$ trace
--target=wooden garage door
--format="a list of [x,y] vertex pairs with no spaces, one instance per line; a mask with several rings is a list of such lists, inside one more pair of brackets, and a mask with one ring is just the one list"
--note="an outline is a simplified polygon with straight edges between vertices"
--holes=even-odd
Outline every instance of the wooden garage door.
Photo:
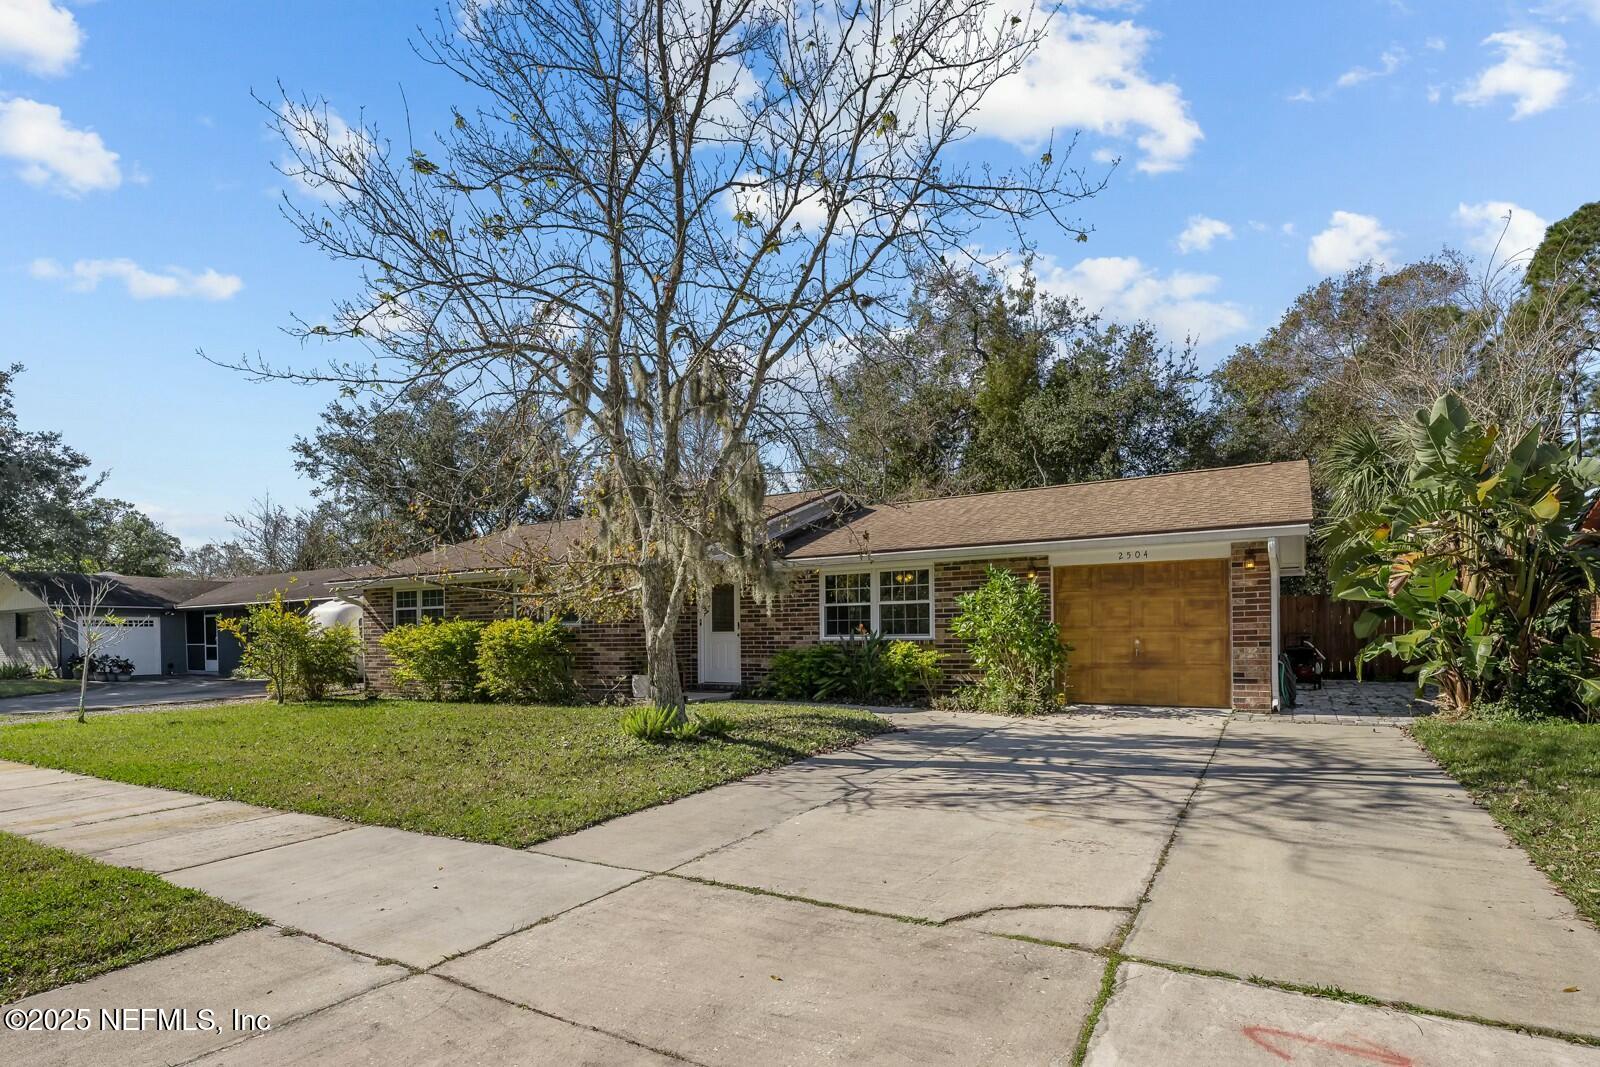
[[1217,559],[1054,568],[1055,619],[1072,651],[1069,655],[1068,680],[1073,698],[1083,703],[1224,707],[1230,703],[1228,585],[1227,560]]

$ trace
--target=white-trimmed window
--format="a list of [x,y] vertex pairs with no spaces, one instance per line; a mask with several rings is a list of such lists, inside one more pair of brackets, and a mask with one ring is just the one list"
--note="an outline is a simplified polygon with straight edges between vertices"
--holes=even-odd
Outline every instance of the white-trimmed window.
[[445,595],[443,589],[395,590],[393,618],[395,626],[413,624],[425,619],[443,619],[445,615]]
[[933,589],[931,568],[898,568],[889,570],[823,574],[821,635],[825,640],[857,637],[864,632],[875,632],[894,639],[929,639],[933,637]]
[[823,586],[822,635],[829,638],[850,638],[872,629],[872,582],[870,573],[824,574]]

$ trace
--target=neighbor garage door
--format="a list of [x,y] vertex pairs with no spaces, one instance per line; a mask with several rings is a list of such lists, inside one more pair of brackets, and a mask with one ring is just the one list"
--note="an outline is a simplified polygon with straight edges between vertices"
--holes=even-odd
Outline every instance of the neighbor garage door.
[[1086,703],[1211,707],[1226,707],[1230,701],[1228,586],[1227,560],[1215,559],[1166,562],[1060,567],[1053,570],[1054,616],[1071,651],[1067,678],[1075,700]]
[[159,675],[164,673],[161,651],[159,620],[151,616],[122,616],[120,624],[97,624],[92,628],[100,633],[103,642],[100,653],[109,657],[120,657],[132,662],[134,675]]

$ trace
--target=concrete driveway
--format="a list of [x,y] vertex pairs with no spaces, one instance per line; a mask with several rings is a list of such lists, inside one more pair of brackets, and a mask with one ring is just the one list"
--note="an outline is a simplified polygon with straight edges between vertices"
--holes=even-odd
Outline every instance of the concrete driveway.
[[[128,680],[119,682],[89,682],[86,706],[92,711],[152,705],[266,697],[265,683],[227,678],[179,676]],[[76,688],[65,691],[0,699],[0,721],[9,716],[45,715],[77,710],[79,693]]]
[[[903,731],[517,852],[0,764],[0,828],[167,876],[257,911],[277,925],[32,998],[24,1007],[191,1006],[270,1015],[268,1032],[0,1034],[0,1052],[27,1063],[340,1063],[1070,1064],[1089,1019],[1088,1064],[1599,1064],[1600,937],[1399,729],[1381,726],[1323,726],[1154,711],[1021,722],[932,712],[900,715]],[[1348,997],[1309,996],[1307,987],[1339,987]]]

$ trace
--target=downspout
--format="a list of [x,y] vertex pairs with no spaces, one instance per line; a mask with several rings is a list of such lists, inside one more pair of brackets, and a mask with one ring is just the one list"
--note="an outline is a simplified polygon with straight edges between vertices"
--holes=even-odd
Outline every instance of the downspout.
[[1280,628],[1279,563],[1278,540],[1274,537],[1267,540],[1269,567],[1270,593],[1270,653],[1271,703],[1273,712],[1281,711],[1279,690],[1280,678]]

